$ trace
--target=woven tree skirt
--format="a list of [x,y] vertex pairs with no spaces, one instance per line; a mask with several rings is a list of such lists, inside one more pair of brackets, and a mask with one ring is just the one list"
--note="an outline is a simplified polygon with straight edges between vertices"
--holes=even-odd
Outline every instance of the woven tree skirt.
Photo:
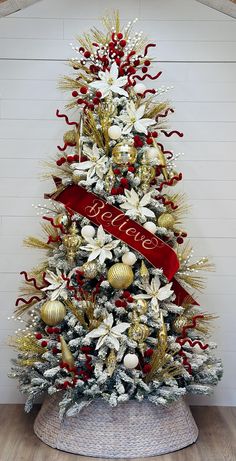
[[59,396],[56,395],[45,400],[35,421],[34,428],[35,433],[43,442],[52,447],[64,451],[93,457],[114,458],[125,458],[153,456],[175,451],[185,447],[195,442],[198,436],[198,429],[189,408],[183,398],[166,407],[157,406],[147,401],[139,402],[133,400],[120,404],[116,407],[112,407],[102,399],[98,399],[85,408],[75,417],[68,417],[60,422],[59,415]]

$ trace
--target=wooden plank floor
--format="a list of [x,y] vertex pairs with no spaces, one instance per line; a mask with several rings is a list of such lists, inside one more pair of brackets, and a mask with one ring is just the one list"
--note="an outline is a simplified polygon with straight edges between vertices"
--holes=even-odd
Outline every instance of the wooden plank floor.
[[[158,461],[236,461],[236,408],[224,407],[193,407],[192,411],[200,431],[199,439],[195,444],[187,448],[171,454],[150,459]],[[33,422],[38,410],[37,406],[30,415],[25,414],[22,405],[0,405],[0,461],[75,461],[98,460],[95,458],[87,458],[65,453],[52,449],[41,442],[33,433]]]

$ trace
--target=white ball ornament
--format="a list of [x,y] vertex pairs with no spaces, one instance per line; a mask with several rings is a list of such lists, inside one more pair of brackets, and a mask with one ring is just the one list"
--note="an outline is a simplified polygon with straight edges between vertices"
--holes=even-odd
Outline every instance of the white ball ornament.
[[129,369],[133,369],[136,368],[139,362],[138,355],[129,353],[125,355],[123,361],[125,367]]
[[89,238],[93,238],[95,234],[95,230],[93,226],[87,225],[86,225],[81,229],[81,233],[82,237],[87,238],[85,237]]
[[135,93],[138,94],[143,94],[146,89],[146,88],[145,84],[141,83],[137,83],[133,88]]
[[108,134],[111,139],[116,140],[120,138],[122,132],[120,127],[116,125],[111,125],[108,130]]
[[137,259],[136,255],[132,252],[126,252],[128,253],[124,253],[122,257],[122,261],[125,265],[126,264],[130,266],[134,265],[137,260]]
[[153,234],[156,232],[157,228],[156,224],[155,223],[150,221],[151,222],[147,221],[143,226],[144,228]]

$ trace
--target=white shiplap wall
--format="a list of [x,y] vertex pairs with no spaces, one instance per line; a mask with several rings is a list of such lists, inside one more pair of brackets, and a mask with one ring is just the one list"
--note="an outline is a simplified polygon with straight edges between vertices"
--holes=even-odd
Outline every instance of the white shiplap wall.
[[235,337],[236,253],[236,122],[236,22],[228,17],[192,0],[108,0],[44,0],[25,10],[0,20],[0,242],[0,270],[1,274],[0,301],[0,338],[1,344],[0,367],[1,371],[0,398],[1,402],[21,402],[23,398],[19,395],[15,382],[6,378],[12,353],[7,346],[7,335],[14,331],[16,325],[6,319],[12,313],[19,283],[19,270],[30,269],[39,259],[39,254],[23,248],[21,243],[24,235],[39,233],[39,221],[31,207],[31,202],[38,203],[44,191],[51,190],[48,185],[40,181],[41,162],[55,151],[55,146],[61,141],[65,126],[54,115],[57,107],[62,108],[66,97],[57,90],[57,78],[68,71],[64,61],[71,56],[70,43],[76,34],[86,30],[93,24],[98,25],[98,19],[109,7],[110,11],[119,5],[122,19],[127,20],[139,17],[139,28],[149,35],[150,39],[159,42],[155,52],[158,60],[156,67],[164,72],[158,84],[175,85],[167,96],[174,101],[175,111],[172,126],[185,132],[184,141],[171,139],[170,146],[186,154],[179,166],[186,177],[183,186],[189,197],[193,209],[186,223],[197,255],[210,255],[216,265],[216,272],[208,277],[208,284],[204,295],[200,297],[204,308],[219,315],[214,335],[219,344],[218,354],[222,357],[225,367],[225,376],[212,398],[195,398],[193,403],[228,405],[236,405]]

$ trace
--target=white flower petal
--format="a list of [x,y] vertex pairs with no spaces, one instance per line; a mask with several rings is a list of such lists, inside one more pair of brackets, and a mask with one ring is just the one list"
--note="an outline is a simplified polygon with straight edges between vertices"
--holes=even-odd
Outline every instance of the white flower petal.
[[110,88],[113,92],[123,96],[129,97],[128,96],[127,90],[126,92],[123,88],[121,88],[115,85],[112,85]]
[[116,351],[118,351],[120,347],[120,344],[117,338],[111,334],[110,336],[109,334],[109,339],[111,343],[114,347]]
[[106,335],[107,334],[107,330],[104,324],[101,324],[99,327],[93,330],[86,335],[85,338],[95,338]]
[[125,331],[130,327],[130,323],[129,323],[124,322],[120,323],[116,325],[112,328],[112,335],[113,333],[115,334],[119,336],[119,335]]
[[110,328],[112,327],[114,321],[113,314],[111,313],[104,319],[103,323]]
[[158,298],[159,300],[163,300],[169,298],[173,292],[170,287],[172,286],[172,283],[168,284],[160,288],[158,294]]
[[111,67],[110,70],[108,79],[110,77],[111,77],[116,80],[118,79],[118,73],[119,73],[117,64],[115,63],[117,62],[114,62]]

